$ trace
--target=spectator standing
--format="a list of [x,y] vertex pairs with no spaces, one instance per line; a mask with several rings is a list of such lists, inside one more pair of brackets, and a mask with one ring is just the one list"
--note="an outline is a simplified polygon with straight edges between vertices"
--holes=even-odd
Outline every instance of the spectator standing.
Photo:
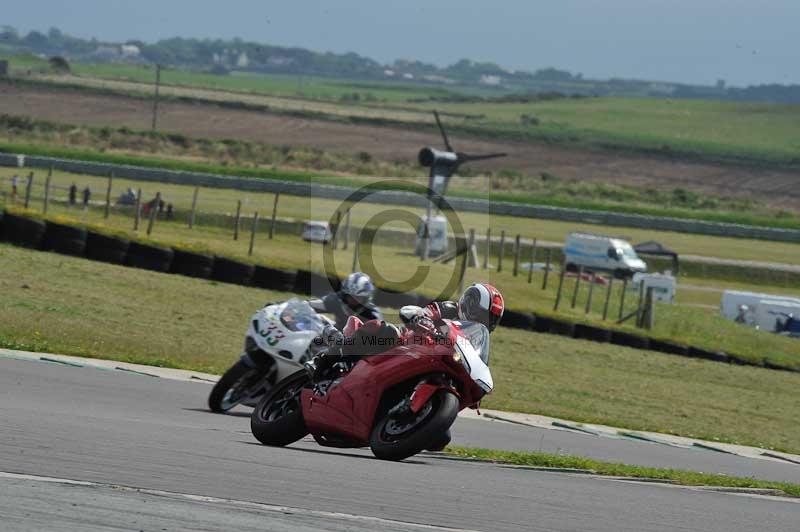
[[174,214],[173,207],[172,203],[168,203],[166,207],[166,219],[169,220],[174,220]]
[[73,182],[71,186],[69,188],[69,205],[73,207],[76,203],[77,193],[77,189],[78,191],[76,184]]
[[83,207],[85,211],[88,207],[89,202],[91,197],[91,191],[89,186],[87,185],[83,190]]

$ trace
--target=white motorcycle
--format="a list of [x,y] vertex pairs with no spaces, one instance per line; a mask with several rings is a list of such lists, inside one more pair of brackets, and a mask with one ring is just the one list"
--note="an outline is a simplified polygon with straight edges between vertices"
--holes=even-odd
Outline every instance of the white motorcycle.
[[245,339],[244,351],[239,361],[226,371],[211,391],[208,400],[208,407],[214,412],[223,413],[240,404],[254,407],[265,393],[277,382],[301,369],[306,361],[311,359],[320,351],[327,348],[313,342],[332,321],[314,311],[307,301],[294,298],[283,303],[268,305],[257,312],[251,319]]

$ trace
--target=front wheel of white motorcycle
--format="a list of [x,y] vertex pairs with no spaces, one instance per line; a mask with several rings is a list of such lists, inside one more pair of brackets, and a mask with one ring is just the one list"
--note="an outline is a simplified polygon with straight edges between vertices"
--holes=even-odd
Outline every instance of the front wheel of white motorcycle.
[[281,381],[257,404],[251,416],[251,430],[254,436],[264,445],[277,446],[285,446],[301,439],[308,433],[303,416],[301,402],[301,391],[311,380],[305,370],[300,370]]
[[388,460],[402,460],[427,449],[439,447],[450,427],[456,419],[459,409],[459,401],[457,397],[449,392],[442,390],[435,394],[416,414],[411,413],[399,414],[388,414],[376,424],[372,431],[370,439],[370,446],[373,453],[377,458]]
[[249,367],[240,360],[226,371],[213,388],[208,399],[208,405],[210,410],[217,413],[224,413],[251,397],[256,391],[261,390],[268,384],[265,380],[268,370]]

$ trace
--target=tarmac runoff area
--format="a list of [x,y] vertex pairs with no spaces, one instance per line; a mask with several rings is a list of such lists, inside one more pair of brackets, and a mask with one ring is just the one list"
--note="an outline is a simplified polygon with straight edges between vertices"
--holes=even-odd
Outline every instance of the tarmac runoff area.
[[[459,459],[436,453],[424,453],[402,462],[376,461],[366,449],[325,449],[308,438],[284,449],[259,446],[250,433],[247,409],[228,415],[213,415],[204,409],[213,376],[104,361],[4,351],[0,357],[0,529],[4,531],[187,530],[284,530],[288,531],[347,530],[481,530],[485,531],[528,530],[656,531],[677,530],[797,530],[800,501],[757,490],[723,492],[581,474],[514,467]],[[624,438],[601,437],[569,428],[542,428],[488,418],[482,419],[459,418],[453,429],[454,443],[459,445],[569,453],[628,463],[638,462],[777,480],[800,482],[800,467],[789,462],[749,458],[696,448],[684,448]],[[550,418],[529,418],[543,425]]]

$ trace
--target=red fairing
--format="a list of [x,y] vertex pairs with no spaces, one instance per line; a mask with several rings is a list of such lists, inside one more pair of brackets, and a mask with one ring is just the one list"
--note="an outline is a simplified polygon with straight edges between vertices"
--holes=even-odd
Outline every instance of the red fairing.
[[[410,334],[401,339],[404,343],[381,354],[368,357],[359,361],[350,373],[346,374],[323,395],[318,395],[310,388],[304,388],[301,395],[304,420],[311,435],[331,436],[349,441],[354,446],[368,446],[371,429],[376,422],[376,414],[384,392],[402,383],[407,382],[416,390],[414,399],[419,409],[439,388],[453,389],[435,382],[428,385],[423,382],[427,376],[438,375],[460,385],[458,391],[452,390],[459,396],[461,409],[475,405],[483,393],[460,363],[453,360],[454,349],[451,342],[436,342],[428,337],[423,338]],[[450,323],[451,331],[458,335],[459,328]]]
[[353,336],[358,329],[362,327],[363,323],[361,319],[355,316],[350,316],[347,321],[345,326],[342,331],[345,337],[349,337]]

